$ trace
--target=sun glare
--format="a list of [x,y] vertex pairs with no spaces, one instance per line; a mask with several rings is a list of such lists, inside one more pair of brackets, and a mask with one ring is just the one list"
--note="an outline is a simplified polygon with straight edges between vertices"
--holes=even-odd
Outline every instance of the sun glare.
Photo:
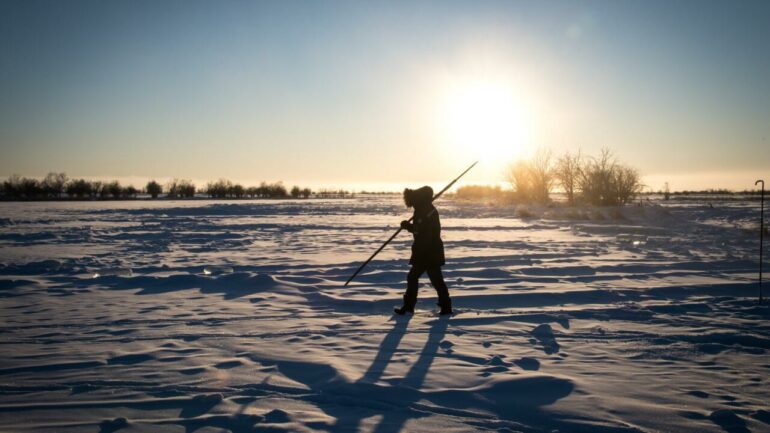
[[529,152],[532,146],[531,121],[529,114],[523,107],[513,88],[502,83],[488,82],[468,82],[453,87],[447,91],[441,112],[440,128],[445,142],[454,147],[455,154],[464,159],[476,159],[486,161],[496,165],[506,164]]

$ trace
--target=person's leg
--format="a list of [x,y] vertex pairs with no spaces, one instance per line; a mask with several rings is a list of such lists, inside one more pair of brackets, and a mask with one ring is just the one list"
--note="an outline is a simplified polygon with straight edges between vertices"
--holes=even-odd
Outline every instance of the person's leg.
[[418,284],[420,276],[425,272],[425,268],[417,265],[413,265],[410,270],[407,276],[407,288],[403,298],[404,302],[402,308],[394,310],[399,314],[403,314],[407,312],[414,312],[414,308],[416,304],[418,291]]
[[444,280],[441,268],[437,266],[432,268],[426,269],[431,282],[438,295],[438,304],[441,309],[441,314],[451,314],[452,312],[451,300],[449,294],[447,286]]

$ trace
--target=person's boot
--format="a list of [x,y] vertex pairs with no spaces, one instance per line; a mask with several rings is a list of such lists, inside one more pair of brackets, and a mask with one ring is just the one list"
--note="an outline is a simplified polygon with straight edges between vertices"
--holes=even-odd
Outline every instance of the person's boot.
[[453,314],[452,306],[451,303],[451,299],[447,298],[446,300],[442,300],[442,301],[439,305],[441,308],[439,314],[440,315],[449,315]]
[[406,313],[410,313],[414,314],[414,307],[403,306],[401,307],[394,308],[394,313],[398,315],[405,315]]
[[414,306],[416,302],[415,302],[410,299],[408,299],[407,295],[404,295],[404,302],[402,307],[394,308],[394,313],[400,315],[405,315],[406,313],[410,313],[414,314]]

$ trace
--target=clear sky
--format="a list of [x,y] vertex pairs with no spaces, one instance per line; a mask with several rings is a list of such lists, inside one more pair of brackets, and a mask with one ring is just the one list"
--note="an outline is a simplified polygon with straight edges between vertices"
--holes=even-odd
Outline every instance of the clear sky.
[[545,145],[557,153],[570,149],[592,154],[607,146],[623,161],[637,167],[654,190],[668,179],[674,189],[709,187],[751,188],[757,176],[770,177],[770,1],[438,1],[434,2],[312,1],[5,1],[0,1],[0,175],[44,176],[48,171],[64,171],[73,176],[142,180],[181,177],[200,181],[224,177],[242,182],[275,181],[313,185],[402,185],[423,182],[439,185],[478,158],[482,163],[468,176],[472,182],[499,182],[506,164]]

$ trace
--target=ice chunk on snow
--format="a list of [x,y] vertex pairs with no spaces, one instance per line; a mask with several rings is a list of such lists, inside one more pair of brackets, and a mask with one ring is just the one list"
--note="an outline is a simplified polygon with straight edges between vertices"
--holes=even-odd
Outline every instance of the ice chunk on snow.
[[204,268],[203,273],[206,275],[214,275],[229,274],[234,272],[233,268],[229,266],[208,266]]
[[630,245],[636,246],[645,245],[648,240],[647,236],[643,235],[635,234],[619,234],[616,236],[616,240],[621,243],[632,244]]

